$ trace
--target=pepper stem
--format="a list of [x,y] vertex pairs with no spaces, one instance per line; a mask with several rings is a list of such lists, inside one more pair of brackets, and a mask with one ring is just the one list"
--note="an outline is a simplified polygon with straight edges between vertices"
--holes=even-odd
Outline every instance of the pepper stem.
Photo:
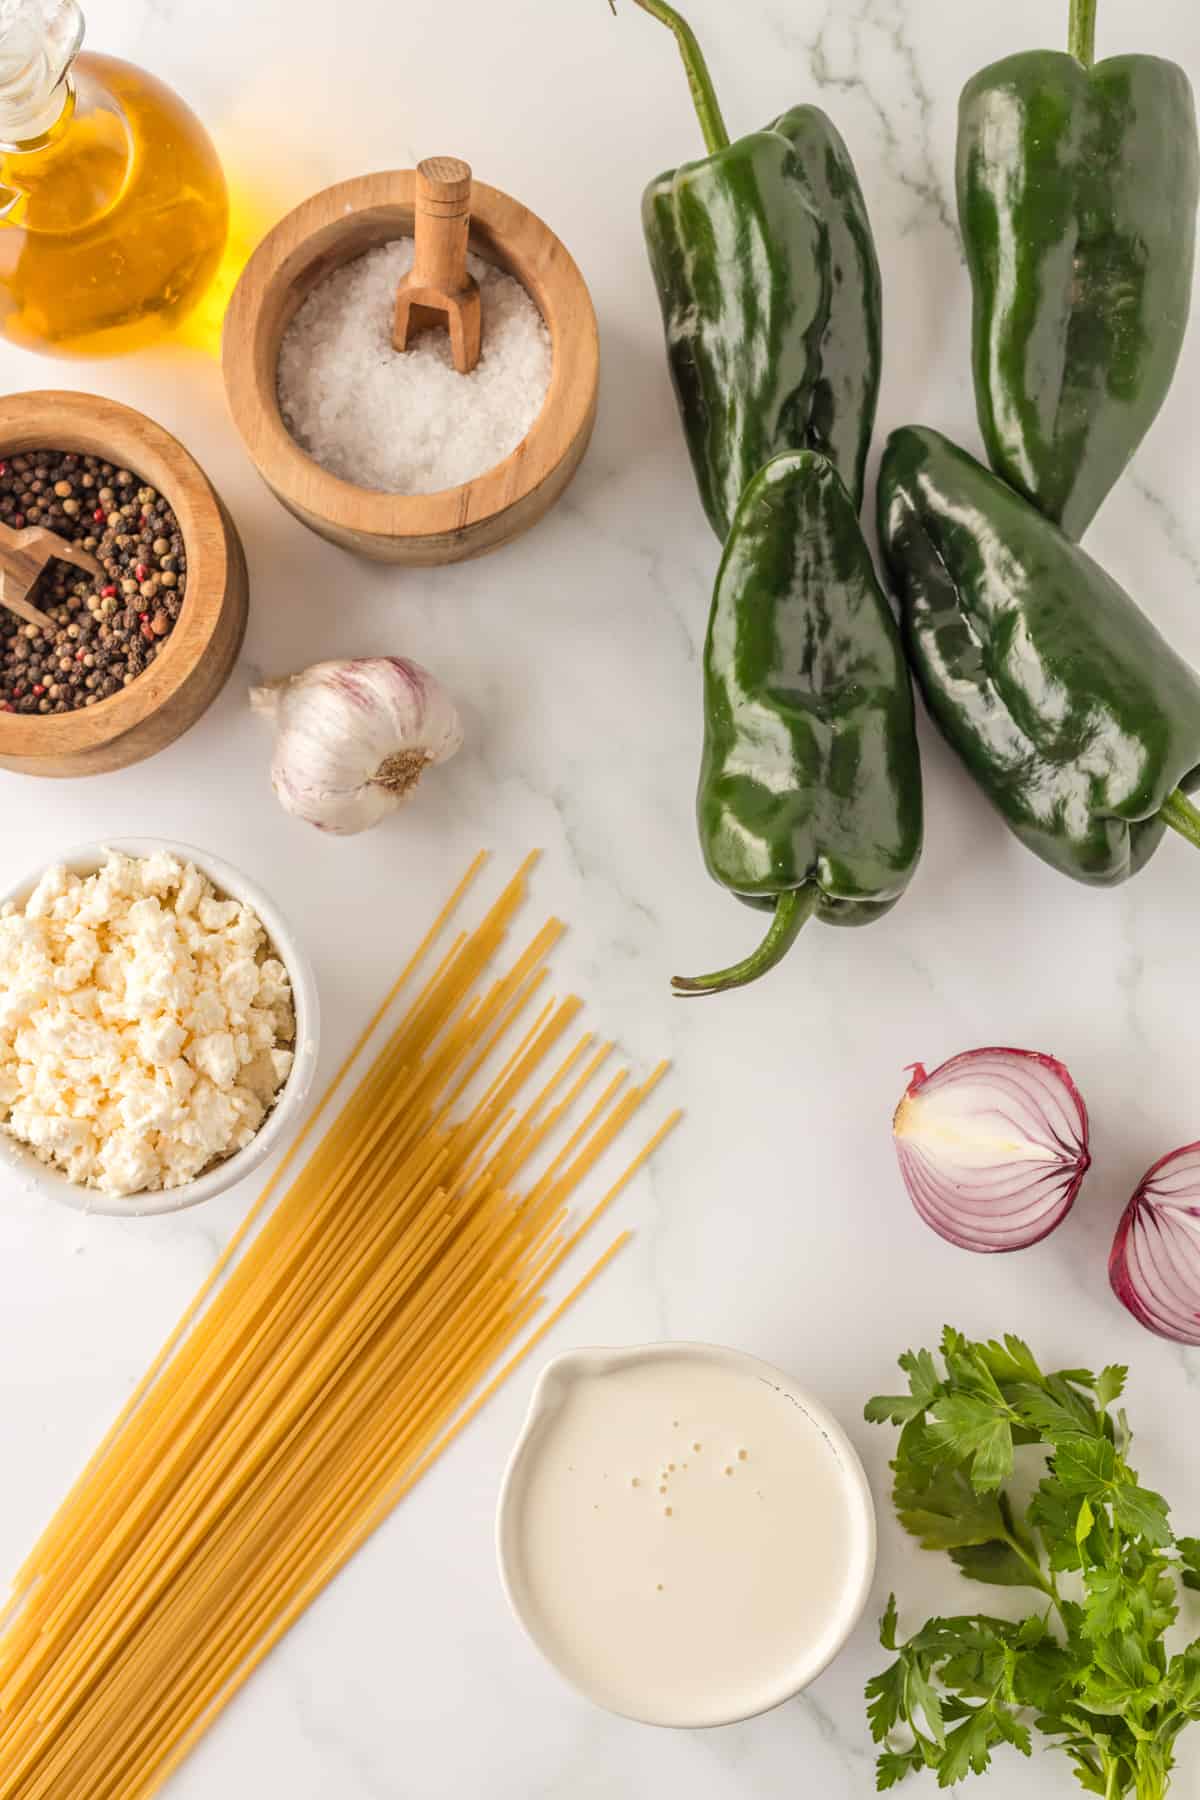
[[815,910],[819,899],[819,891],[815,883],[809,882],[802,887],[784,892],[777,901],[770,929],[760,945],[749,957],[725,970],[697,978],[673,977],[672,988],[678,996],[694,996],[722,992],[753,982],[779,963],[788,952],[802,928]]
[[1086,67],[1091,67],[1095,59],[1095,37],[1097,0],[1071,0],[1068,49],[1070,54]]
[[668,27],[676,37],[686,72],[693,101],[708,152],[712,154],[729,147],[729,138],[710,73],[702,49],[692,29],[667,0],[634,0],[642,9]]
[[1179,789],[1175,789],[1167,798],[1160,810],[1159,817],[1174,830],[1196,848],[1200,848],[1200,809]]

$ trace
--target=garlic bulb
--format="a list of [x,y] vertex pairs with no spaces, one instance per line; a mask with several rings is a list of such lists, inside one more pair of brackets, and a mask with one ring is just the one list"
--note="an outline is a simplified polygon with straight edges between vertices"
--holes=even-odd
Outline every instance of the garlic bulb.
[[419,665],[402,658],[384,657],[319,663],[297,675],[250,690],[251,706],[275,722],[276,737],[272,768],[273,787],[285,810],[327,832],[348,836],[374,826],[409,797],[427,766],[448,760],[462,746],[462,731],[455,705],[435,678]]

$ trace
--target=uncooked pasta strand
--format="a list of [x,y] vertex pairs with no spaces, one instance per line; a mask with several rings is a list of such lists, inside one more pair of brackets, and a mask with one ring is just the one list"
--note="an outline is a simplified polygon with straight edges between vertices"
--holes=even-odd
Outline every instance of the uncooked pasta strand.
[[[318,1568],[273,1626],[269,1634],[242,1667],[231,1673],[204,1713],[197,1714],[161,1770],[130,1791],[129,1800],[148,1800],[177,1768],[211,1724],[278,1641],[376,1529],[423,1474],[451,1444],[448,1436],[394,1495],[387,1496],[374,1513],[358,1523],[353,1534],[327,1565]],[[464,1427],[561,1320],[563,1316],[631,1238],[632,1233],[624,1231],[511,1358],[463,1416],[459,1428]]]
[[[263,1214],[272,1195],[393,1003],[428,953],[488,860],[487,851],[478,853],[358,1037],[307,1120],[281,1158],[254,1205],[217,1260],[204,1283],[135,1388],[75,1484],[48,1531],[16,1577],[13,1585],[20,1589],[35,1567],[55,1528],[71,1515],[73,1502],[139,1406]],[[532,858],[522,868],[532,868]]]
[[[580,1002],[543,1000],[547,959],[563,928],[551,919],[499,975],[488,972],[523,898],[531,863],[524,864],[473,931],[460,932],[420,980],[405,1011],[285,1192],[277,1194],[294,1145],[29,1556],[15,1584],[13,1615],[0,1634],[0,1800],[147,1800],[292,1622],[443,1452],[624,1242],[626,1234],[532,1331],[547,1285],[676,1121],[673,1114],[576,1225],[569,1202],[654,1090],[663,1068],[631,1087],[626,1070],[603,1076],[613,1045],[584,1036],[565,1046]],[[477,859],[388,997],[417,977],[482,863]],[[326,1109],[384,1015],[381,1010],[313,1114]]]

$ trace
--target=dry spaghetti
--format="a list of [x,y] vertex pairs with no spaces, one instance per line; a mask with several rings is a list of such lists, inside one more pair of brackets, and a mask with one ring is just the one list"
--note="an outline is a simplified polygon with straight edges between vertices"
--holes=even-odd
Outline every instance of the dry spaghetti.
[[0,1800],[141,1800],[155,1792],[274,1644],[624,1243],[626,1232],[515,1350],[555,1273],[676,1120],[673,1114],[577,1225],[566,1205],[663,1074],[631,1087],[626,1071],[604,1075],[612,1047],[583,1036],[562,1052],[581,1004],[572,998],[539,1002],[559,924],[549,922],[503,975],[488,971],[526,890],[526,863],[474,931],[458,933],[291,1186],[271,1210],[282,1175],[402,987],[419,974],[483,859],[469,871],[19,1574],[0,1646]]

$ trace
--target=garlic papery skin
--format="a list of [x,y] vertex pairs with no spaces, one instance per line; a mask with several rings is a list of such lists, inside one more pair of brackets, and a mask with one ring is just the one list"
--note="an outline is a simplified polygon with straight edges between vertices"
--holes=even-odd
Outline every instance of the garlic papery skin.
[[448,760],[462,746],[463,734],[457,709],[444,688],[426,669],[404,658],[383,657],[319,663],[298,674],[250,690],[251,708],[274,721],[276,736],[272,767],[272,784],[284,810],[328,833],[349,836],[377,825],[409,798],[427,767]]

